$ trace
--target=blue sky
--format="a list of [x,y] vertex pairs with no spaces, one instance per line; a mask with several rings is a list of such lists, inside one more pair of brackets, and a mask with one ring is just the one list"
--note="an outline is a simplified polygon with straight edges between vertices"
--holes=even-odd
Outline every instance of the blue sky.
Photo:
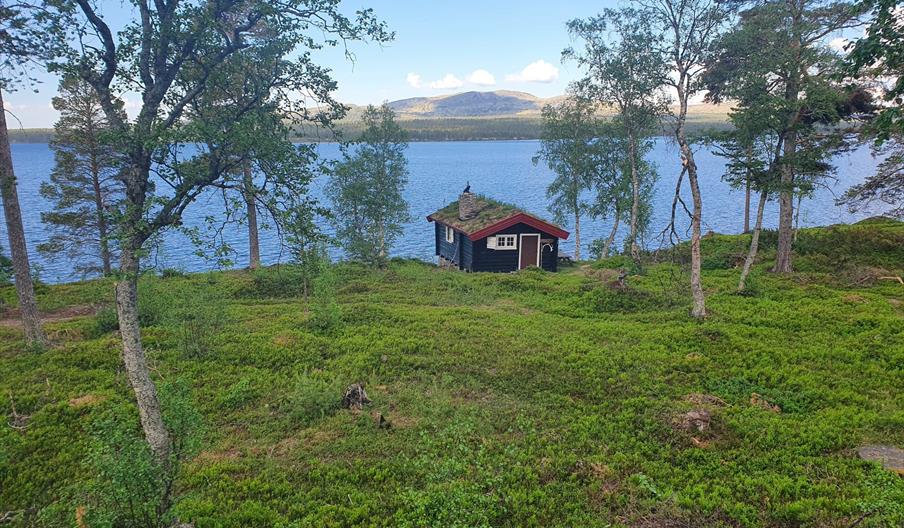
[[[396,41],[384,45],[353,43],[350,49],[355,54],[355,62],[348,62],[341,50],[326,50],[316,53],[320,64],[331,68],[339,85],[337,96],[341,101],[357,104],[375,103],[409,97],[438,95],[469,90],[519,90],[546,97],[562,94],[569,82],[578,77],[576,65],[560,62],[560,53],[570,42],[565,26],[567,19],[591,15],[606,7],[616,6],[616,1],[583,0],[544,2],[502,0],[424,1],[379,0],[361,1],[343,2],[343,9],[350,13],[362,7],[371,7],[396,33]],[[52,126],[57,116],[50,106],[57,81],[48,75],[39,75],[43,82],[35,87],[38,94],[27,89],[5,95],[8,107],[25,128]],[[105,15],[118,22],[128,16],[131,8],[118,1],[101,0],[100,4]],[[10,119],[10,127],[18,127],[17,119]]]

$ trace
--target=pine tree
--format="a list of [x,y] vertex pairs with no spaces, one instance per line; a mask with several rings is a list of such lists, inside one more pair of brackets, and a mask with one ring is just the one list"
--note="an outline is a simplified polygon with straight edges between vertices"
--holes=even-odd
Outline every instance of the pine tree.
[[835,170],[827,161],[843,144],[836,124],[870,107],[870,97],[864,91],[843,86],[837,79],[839,57],[825,43],[826,36],[859,25],[860,7],[853,2],[829,0],[774,0],[754,5],[740,14],[738,23],[717,42],[716,50],[707,65],[706,82],[710,98],[718,102],[726,97],[740,102],[732,121],[744,120],[774,137],[770,165],[778,174],[778,182],[770,186],[778,194],[779,210],[777,251],[773,271],[783,273],[792,272],[792,244],[794,237],[794,198],[811,192],[816,181]]
[[40,190],[42,196],[53,204],[53,210],[41,214],[42,221],[52,229],[53,233],[49,240],[38,247],[40,252],[53,256],[62,254],[75,264],[75,269],[84,274],[110,274],[116,253],[111,238],[113,225],[122,195],[122,187],[118,179],[124,161],[111,143],[108,121],[92,87],[80,79],[69,77],[60,82],[58,97],[53,98],[53,106],[61,115],[54,128],[54,137],[50,145],[54,153],[56,165],[50,176],[50,182],[43,183]]
[[29,76],[28,64],[45,61],[53,57],[60,39],[48,38],[46,32],[59,30],[58,22],[63,11],[50,13],[41,3],[15,2],[0,0],[0,196],[2,200],[17,294],[24,330],[26,343],[30,345],[42,345],[47,342],[39,317],[17,191],[17,185],[9,142],[3,92],[12,90],[21,84],[35,81]]

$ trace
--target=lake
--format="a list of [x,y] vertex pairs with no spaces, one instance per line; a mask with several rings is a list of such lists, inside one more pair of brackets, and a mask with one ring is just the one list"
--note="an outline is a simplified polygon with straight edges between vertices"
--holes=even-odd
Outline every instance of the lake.
[[[392,250],[392,255],[434,261],[433,225],[426,221],[426,216],[455,199],[469,181],[473,191],[516,204],[528,211],[550,219],[545,190],[555,176],[546,166],[533,164],[531,159],[538,150],[539,141],[474,141],[470,142],[413,142],[407,152],[411,179],[404,193],[410,205],[411,220],[405,225],[404,234]],[[39,216],[50,207],[39,194],[40,183],[48,180],[53,164],[53,155],[47,144],[12,144],[12,151],[31,262],[38,265],[42,279],[48,282],[62,282],[80,279],[64,259],[49,259],[36,251],[36,246],[50,236]],[[857,221],[869,213],[852,214],[834,204],[836,197],[874,172],[877,162],[865,146],[835,158],[834,163],[838,169],[836,178],[803,202],[800,215],[800,226],[814,226]],[[703,230],[724,233],[739,233],[743,228],[744,191],[733,189],[722,180],[724,160],[702,147],[696,158],[699,167],[704,204]],[[648,158],[658,166],[660,177],[654,195],[654,214],[645,245],[650,248],[660,247],[659,234],[668,223],[675,180],[680,171],[676,146],[670,139],[659,138]],[[197,255],[194,246],[179,232],[166,232],[161,250],[154,257],[153,265],[190,271],[202,271],[216,268],[215,260]],[[213,192],[191,205],[184,216],[186,225],[203,225],[203,219],[222,210],[222,203]],[[271,230],[260,233],[262,259],[266,265],[287,261],[288,257]],[[222,235],[236,251],[233,260],[238,268],[247,265],[247,245],[243,226],[233,226]],[[592,240],[607,236],[612,222],[586,218],[581,221],[584,252]],[[777,222],[777,205],[771,202],[766,211],[766,225],[773,228]],[[323,157],[338,157],[338,145],[322,144],[318,147]],[[574,252],[573,238],[561,243],[561,251]],[[314,182],[312,193],[322,198],[323,181]],[[683,234],[689,222],[682,213],[681,221]],[[6,251],[8,243],[3,229],[2,245]],[[333,258],[341,258],[341,252],[333,250]]]

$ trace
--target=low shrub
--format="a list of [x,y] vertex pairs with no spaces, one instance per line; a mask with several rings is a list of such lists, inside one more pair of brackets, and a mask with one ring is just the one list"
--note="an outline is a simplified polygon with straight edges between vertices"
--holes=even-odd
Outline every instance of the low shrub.
[[261,298],[284,298],[302,296],[304,292],[306,276],[303,269],[293,265],[279,265],[270,267],[255,269],[250,272],[251,282],[238,292],[241,297]]
[[305,372],[298,377],[291,397],[289,413],[296,420],[306,426],[338,410],[341,402],[343,388],[337,380],[328,378],[320,374]]
[[186,276],[186,273],[182,270],[175,268],[165,268],[160,271],[160,276],[162,279],[173,278],[178,278]]
[[89,331],[89,337],[94,338],[100,337],[106,335],[119,329],[118,317],[115,306],[103,306],[96,311],[93,321]]
[[200,357],[210,352],[214,345],[216,335],[226,320],[225,305],[221,296],[215,288],[206,288],[198,291],[186,292],[179,301],[170,316],[177,324],[177,333],[180,350],[188,357]]
[[341,326],[342,320],[341,308],[337,299],[338,279],[333,265],[325,264],[317,277],[313,280],[313,298],[310,306],[311,314],[308,323],[309,327],[318,332],[329,332]]
[[237,410],[242,408],[249,403],[260,396],[260,392],[250,378],[243,377],[227,389],[217,395],[215,402],[218,407],[231,410]]
[[653,310],[669,306],[671,304],[664,297],[639,289],[631,287],[619,288],[614,288],[606,286],[602,286],[585,293],[585,300],[592,311],[603,313],[634,313],[646,310]]

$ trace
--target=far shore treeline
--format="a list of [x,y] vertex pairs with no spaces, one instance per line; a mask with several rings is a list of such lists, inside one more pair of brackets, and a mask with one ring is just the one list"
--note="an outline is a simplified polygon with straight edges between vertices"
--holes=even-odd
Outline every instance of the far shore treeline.
[[[541,139],[543,125],[542,118],[538,115],[524,116],[476,117],[463,117],[398,119],[399,124],[408,135],[409,141],[418,142],[441,141],[531,140]],[[696,115],[692,112],[689,118],[688,128],[690,133],[701,133],[711,131],[722,131],[732,128],[726,115],[721,113],[703,113]],[[10,143],[49,143],[53,137],[53,128],[31,128],[29,129],[10,129]],[[297,130],[292,140],[299,142],[337,142],[332,131],[312,128],[300,133]],[[363,132],[359,120],[344,120],[337,125],[338,131],[344,139],[356,139]],[[667,125],[663,125],[659,135],[666,136],[671,135]]]

